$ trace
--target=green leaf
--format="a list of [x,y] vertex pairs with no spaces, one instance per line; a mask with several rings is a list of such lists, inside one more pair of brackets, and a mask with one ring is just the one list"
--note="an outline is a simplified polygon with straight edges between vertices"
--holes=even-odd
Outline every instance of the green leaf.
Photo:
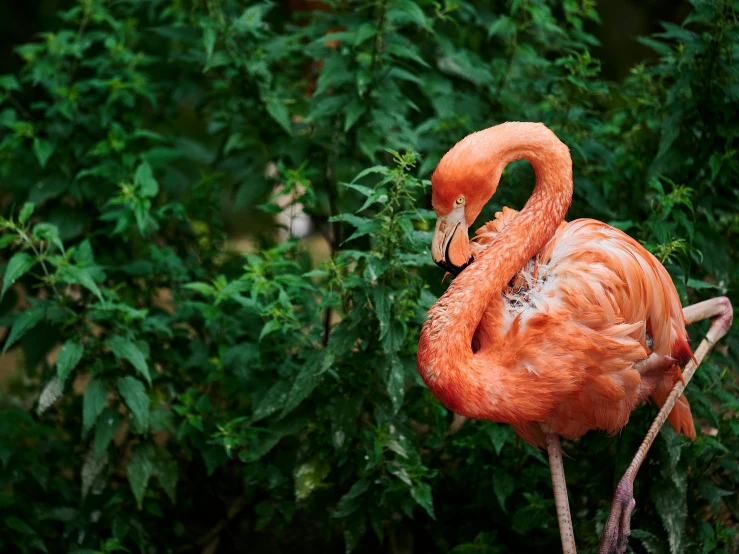
[[355,512],[361,505],[361,497],[369,487],[370,482],[364,479],[359,479],[339,501],[336,508],[331,516],[337,518],[345,517]]
[[155,458],[155,452],[152,444],[144,444],[134,447],[133,454],[128,463],[127,468],[127,474],[130,486],[138,505],[141,510],[146,489],[150,478],[154,470]]
[[142,197],[150,198],[156,196],[159,190],[159,186],[153,175],[152,169],[148,162],[149,161],[143,161],[137,168],[134,177],[134,183],[139,187],[139,191]]
[[199,282],[185,283],[182,287],[198,292],[207,296],[215,296],[216,292],[215,288],[205,283]]
[[32,233],[35,239],[48,242],[56,246],[60,252],[64,253],[65,250],[60,238],[58,226],[44,222],[34,225]]
[[[341,183],[345,186],[356,190],[366,197],[372,196],[374,189],[370,187],[365,186],[352,183]],[[352,215],[350,214],[344,214],[347,215]],[[357,217],[356,215],[352,217]]]
[[332,352],[324,349],[315,354],[313,360],[306,363],[295,378],[282,411],[281,417],[283,417],[293,410],[304,400],[309,396],[320,382],[322,378],[322,374],[327,371],[334,361],[334,356]]
[[505,501],[511,494],[513,492],[515,483],[513,478],[509,473],[503,472],[495,472],[493,478],[493,490],[501,507],[505,513],[506,512]]
[[14,516],[11,516],[5,519],[5,525],[9,528],[14,530],[20,533],[28,535],[35,535],[36,533],[27,523],[19,518]]
[[143,383],[131,376],[127,376],[116,380],[118,390],[133,415],[137,427],[143,432],[148,428],[149,422],[149,408],[150,400]]
[[148,383],[151,384],[151,378],[145,355],[134,342],[120,335],[115,335],[105,340],[105,346],[110,349],[115,356],[120,359],[127,359],[141,375],[145,377]]
[[95,432],[93,444],[94,446],[94,453],[97,458],[101,458],[104,454],[107,448],[119,427],[123,417],[115,410],[111,408],[106,408],[98,419],[95,428]]
[[391,293],[387,287],[376,287],[373,293],[374,304],[376,313],[380,327],[380,338],[382,339],[386,335],[390,328],[391,300]]
[[19,217],[19,222],[23,224],[27,222],[33,214],[35,206],[33,202],[25,202],[20,212]]
[[320,486],[322,481],[330,470],[330,466],[325,462],[317,458],[311,460],[302,464],[296,468],[293,473],[294,481],[295,485],[294,489],[295,499],[299,501],[305,500],[312,492]]
[[267,527],[273,518],[275,510],[275,504],[271,499],[269,500],[263,501],[256,505],[254,509],[257,518],[254,524],[254,530],[259,531]]
[[499,456],[504,446],[512,437],[512,431],[510,427],[506,425],[490,422],[492,423],[486,423],[484,429],[486,433],[490,438],[497,456]]
[[707,289],[716,289],[721,290],[720,286],[715,284],[709,283],[693,278],[689,278],[685,286],[698,290]]
[[343,534],[345,542],[345,554],[349,554],[356,548],[366,531],[365,516],[365,512],[356,512],[344,520],[343,525]]
[[505,38],[513,35],[516,30],[516,23],[512,18],[506,15],[501,16],[492,23],[488,29],[488,37],[492,37],[496,35],[499,35]]
[[107,389],[104,383],[101,381],[93,379],[88,383],[83,396],[83,434],[87,433],[95,423],[98,417],[104,410],[107,398]]
[[285,379],[281,379],[276,381],[264,395],[259,400],[254,410],[252,421],[258,421],[283,408],[293,383]]
[[423,28],[427,28],[428,24],[424,13],[421,7],[413,0],[393,0],[392,5],[403,13],[404,17],[400,18],[395,18],[396,20],[401,19],[401,20],[405,19],[418,25]]
[[379,173],[384,175],[388,174],[390,170],[385,166],[380,165],[376,165],[366,169],[360,172],[350,183],[355,183],[367,175],[375,173]]
[[207,56],[208,60],[212,57],[214,50],[215,43],[216,39],[216,33],[215,29],[211,28],[204,28],[203,31],[203,42]]
[[402,404],[404,395],[404,384],[405,380],[404,375],[404,371],[401,361],[395,356],[393,356],[390,365],[390,370],[388,373],[388,378],[386,388],[392,402],[394,412],[397,413]]
[[7,91],[17,91],[21,89],[20,84],[14,75],[2,75],[0,78],[0,88],[1,88]]
[[361,225],[349,238],[344,241],[344,244],[351,241],[366,235],[377,231],[381,228],[382,224],[379,220],[371,220]]
[[358,100],[354,100],[347,105],[345,109],[345,113],[344,132],[348,132],[365,112],[366,114],[367,106]]
[[431,518],[435,520],[431,488],[427,483],[416,483],[411,490],[411,495],[418,505],[420,505],[428,514]]
[[271,99],[266,102],[266,109],[268,113],[289,135],[292,134],[292,127],[287,106],[282,101],[275,99]]
[[11,330],[4,347],[3,352],[5,352],[41,321],[45,314],[44,308],[40,306],[35,306],[17,315],[13,323]]
[[33,142],[33,151],[38,161],[42,168],[46,166],[49,158],[52,154],[55,148],[53,144],[48,141],[41,139],[35,138]]
[[99,300],[103,301],[102,294],[93,277],[94,272],[94,268],[84,268],[73,265],[69,265],[60,270],[60,278],[65,282],[71,284],[79,284],[94,294]]
[[2,291],[0,294],[0,298],[2,298],[7,290],[15,281],[33,268],[37,262],[37,259],[24,252],[19,252],[12,256],[7,265],[4,277]]
[[259,342],[265,337],[270,334],[276,331],[280,328],[280,323],[277,319],[272,319],[267,322],[263,327],[260,333],[259,338]]
[[176,503],[176,487],[178,480],[179,469],[177,461],[171,457],[165,450],[161,448],[154,462],[153,474],[157,479],[172,503]]
[[57,374],[60,385],[62,387],[66,379],[82,358],[84,351],[84,346],[79,342],[75,340],[68,340],[63,345],[59,352],[56,363],[57,367]]

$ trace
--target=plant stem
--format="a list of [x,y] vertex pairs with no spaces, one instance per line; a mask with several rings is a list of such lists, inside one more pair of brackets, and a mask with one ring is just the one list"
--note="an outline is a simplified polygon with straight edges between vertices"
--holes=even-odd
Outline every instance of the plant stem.
[[[47,278],[51,279],[51,276],[45,263],[42,255],[25,232],[21,229],[18,230],[23,240],[28,243],[34,253],[39,259],[43,270]],[[55,286],[52,282],[51,285],[52,289],[57,297],[61,296]]]

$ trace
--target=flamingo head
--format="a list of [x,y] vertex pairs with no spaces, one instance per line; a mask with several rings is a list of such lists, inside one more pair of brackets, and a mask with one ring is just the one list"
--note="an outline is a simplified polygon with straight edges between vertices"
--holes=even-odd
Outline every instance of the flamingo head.
[[432,177],[432,203],[437,219],[431,250],[433,261],[443,269],[457,275],[473,261],[469,243],[468,230],[496,190],[500,176],[499,166],[482,153],[475,140],[477,133],[467,137],[459,143],[442,158]]

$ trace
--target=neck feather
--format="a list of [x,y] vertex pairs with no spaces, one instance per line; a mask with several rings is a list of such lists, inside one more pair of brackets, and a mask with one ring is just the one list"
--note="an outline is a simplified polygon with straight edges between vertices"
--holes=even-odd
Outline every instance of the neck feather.
[[[490,302],[500,302],[502,290],[527,261],[537,254],[554,234],[558,226],[563,220],[572,198],[572,171],[569,150],[551,131],[541,124],[521,123],[507,123],[471,135],[459,143],[449,154],[456,163],[463,163],[467,154],[491,178],[490,187],[493,192],[505,166],[512,161],[524,159],[530,162],[536,172],[536,185],[530,198],[516,218],[492,241],[481,255],[453,281],[446,292],[431,309],[421,334],[417,361],[419,373],[432,391],[452,410],[474,417],[475,413],[459,404],[458,387],[465,385],[474,386],[472,338]],[[442,160],[441,166],[450,160]]]

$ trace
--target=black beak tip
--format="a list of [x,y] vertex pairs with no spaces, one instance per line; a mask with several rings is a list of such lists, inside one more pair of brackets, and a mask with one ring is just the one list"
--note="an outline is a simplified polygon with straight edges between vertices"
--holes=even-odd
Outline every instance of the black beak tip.
[[474,261],[474,257],[470,257],[470,258],[466,263],[461,266],[456,266],[444,260],[438,261],[435,260],[436,265],[442,269],[450,273],[456,277],[467,267]]

